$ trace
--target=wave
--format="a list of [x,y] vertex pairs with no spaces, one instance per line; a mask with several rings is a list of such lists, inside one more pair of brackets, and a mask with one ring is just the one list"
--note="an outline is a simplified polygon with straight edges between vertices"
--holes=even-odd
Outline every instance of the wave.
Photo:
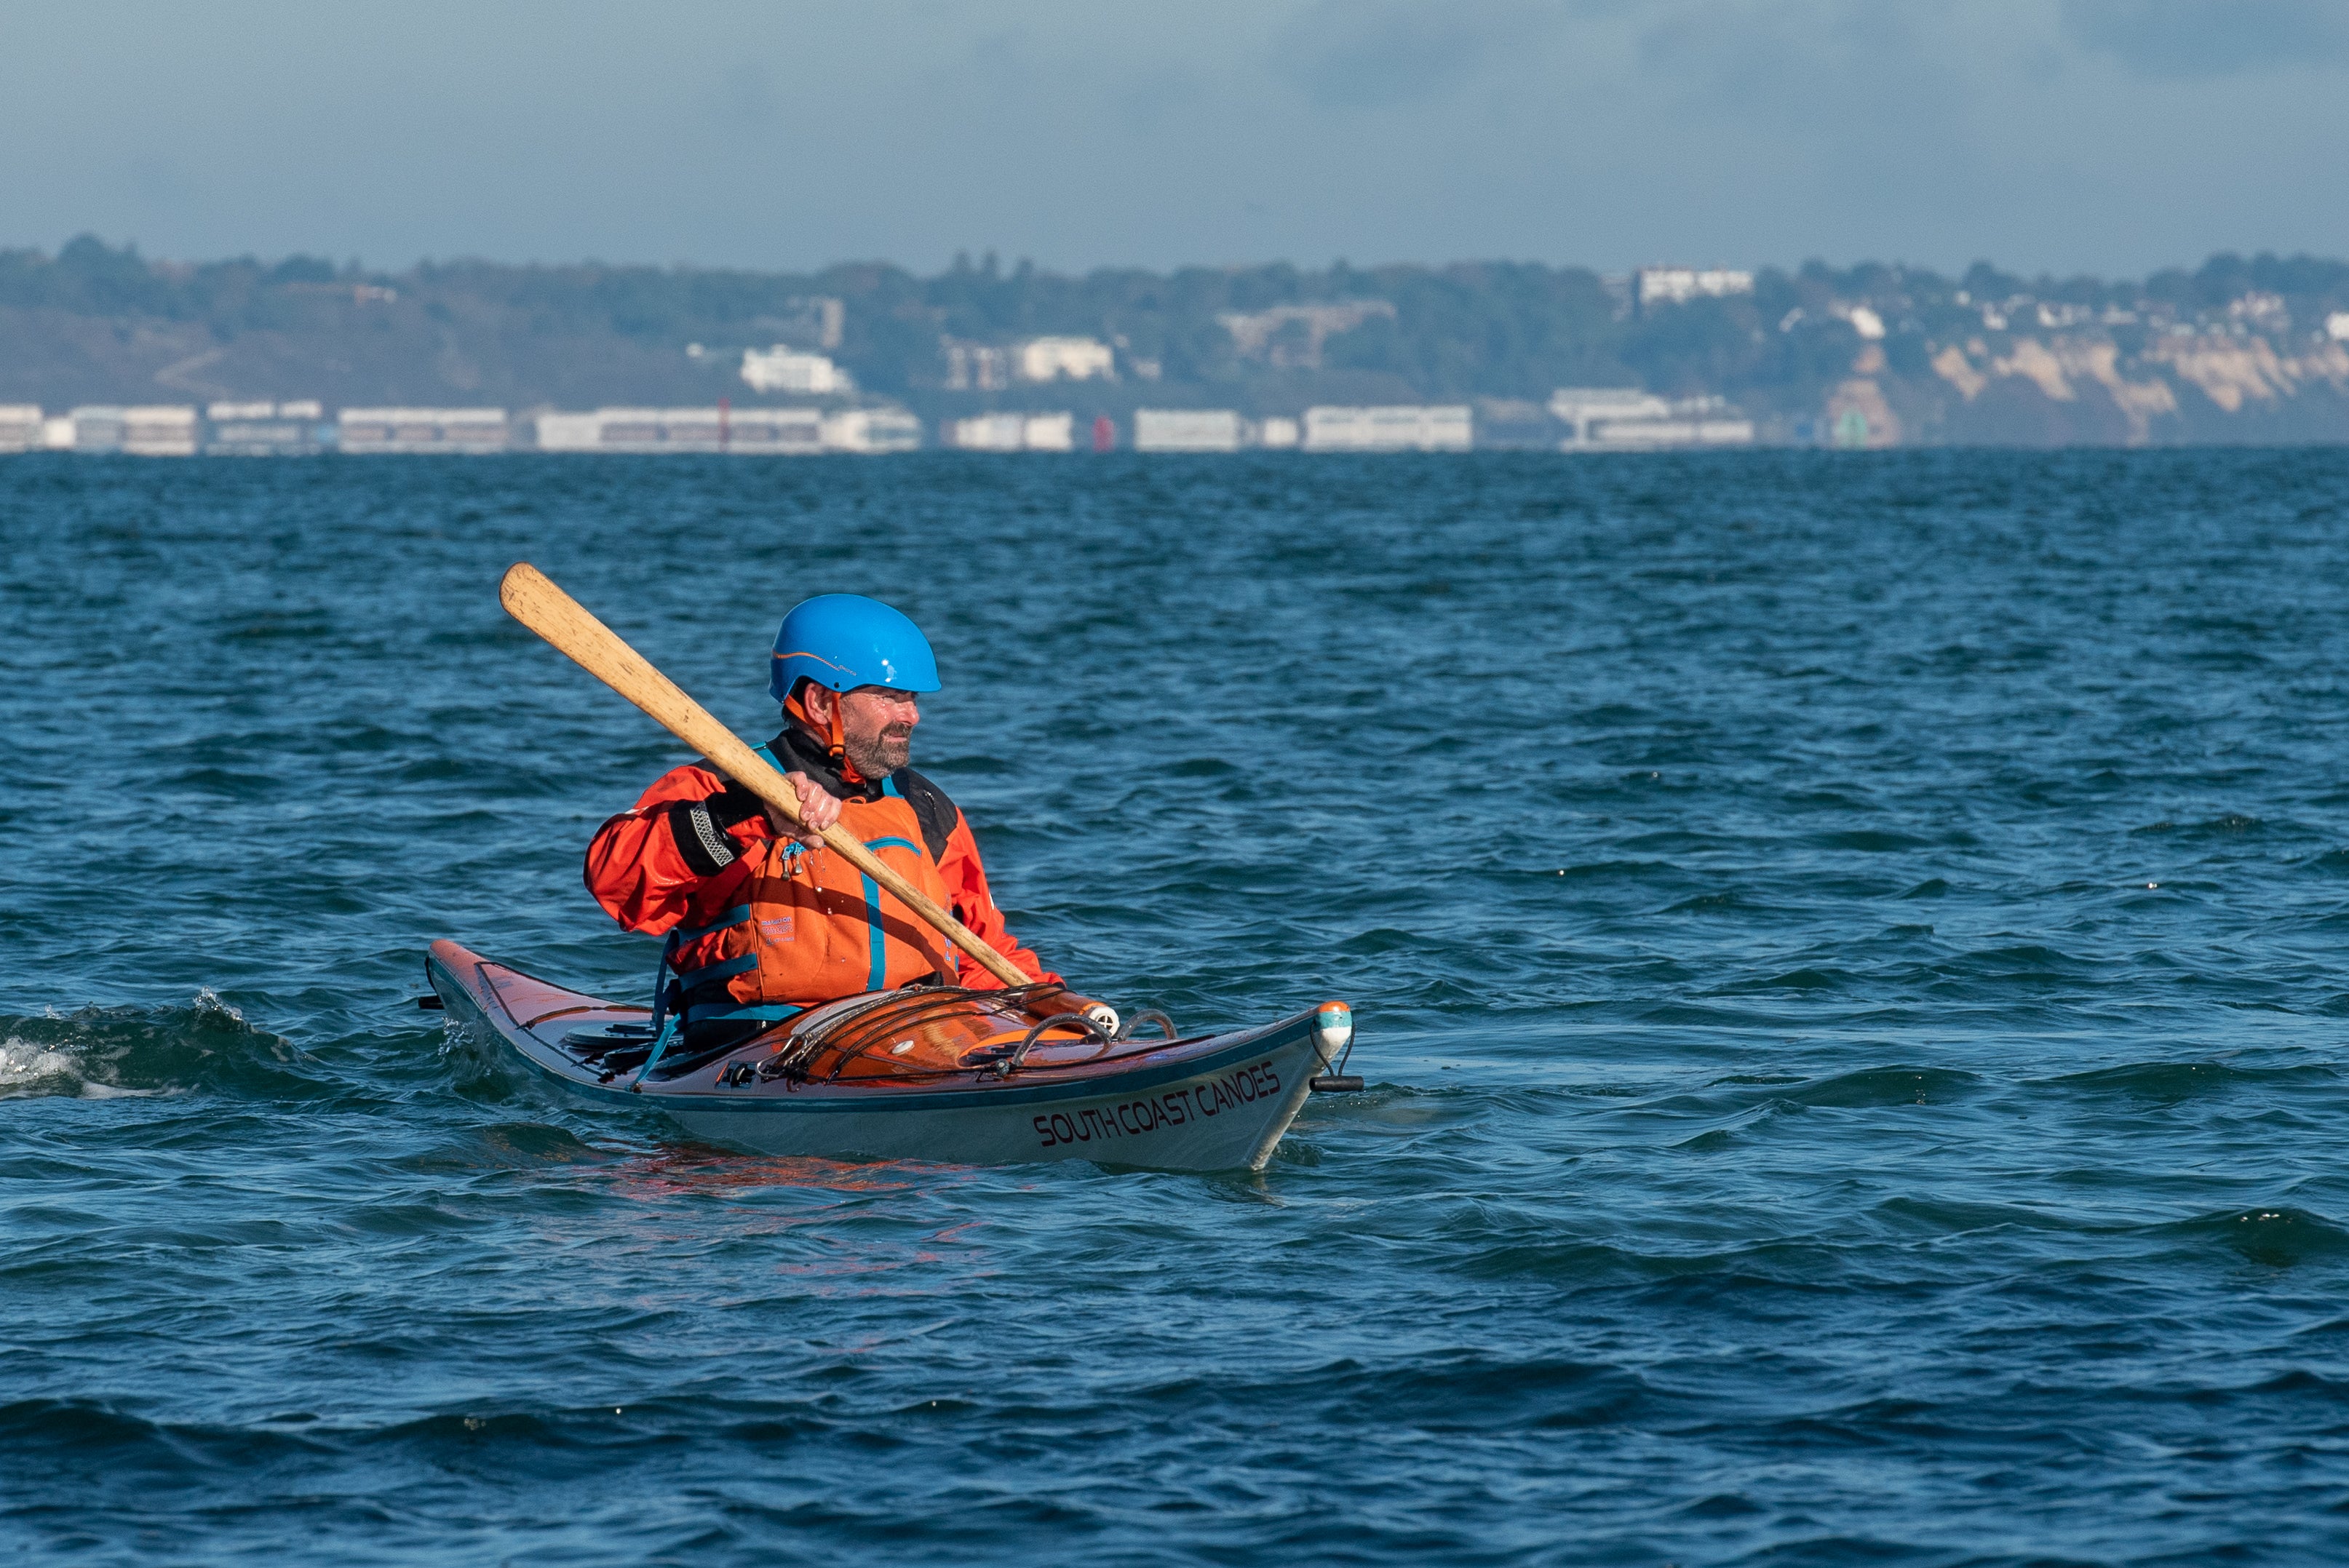
[[2164,1104],[2290,1082],[2330,1082],[2339,1076],[2332,1068],[2307,1067],[2246,1069],[2211,1061],[2139,1063],[2031,1080],[2036,1087],[2058,1088],[2093,1094],[2106,1094]]
[[1978,1075],[1964,1070],[1892,1065],[1806,1079],[1765,1074],[1743,1074],[1716,1078],[1709,1088],[1745,1091],[1740,1096],[1754,1105],[1782,1102],[1823,1109],[1846,1109],[1948,1103],[1970,1095],[1982,1081]]
[[2215,1213],[2159,1227],[2157,1233],[2197,1243],[2213,1243],[2235,1253],[2251,1262],[2273,1267],[2286,1267],[2318,1259],[2336,1259],[2349,1254],[2349,1229],[2319,1214],[2295,1207],[2254,1208]]
[[207,988],[199,990],[186,1006],[154,1009],[91,1007],[68,1014],[0,1018],[0,1098],[105,1098],[169,1094],[202,1088],[223,1089],[256,1098],[300,1097],[326,1090],[292,1041],[251,1025],[238,1009]]

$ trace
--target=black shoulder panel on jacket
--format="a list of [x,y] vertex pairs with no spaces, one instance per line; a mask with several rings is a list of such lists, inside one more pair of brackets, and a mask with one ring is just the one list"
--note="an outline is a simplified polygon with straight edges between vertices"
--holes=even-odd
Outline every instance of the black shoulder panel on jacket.
[[940,861],[960,813],[957,808],[938,786],[908,767],[898,770],[892,778],[899,792],[910,804],[920,824],[924,841],[933,861]]

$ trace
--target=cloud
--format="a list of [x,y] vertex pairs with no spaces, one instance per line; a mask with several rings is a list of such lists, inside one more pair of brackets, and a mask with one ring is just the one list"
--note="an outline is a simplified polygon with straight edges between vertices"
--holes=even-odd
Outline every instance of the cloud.
[[1512,4],[1441,6],[1410,3],[1322,0],[1297,16],[1280,34],[1276,69],[1300,88],[1316,108],[1344,109],[1383,108],[1427,99],[1474,73],[1503,47],[1537,25],[1535,13]]
[[1929,137],[1951,137],[1962,117],[1969,93],[1951,60],[1951,40],[1920,20],[1930,8],[1879,5],[1871,0],[1744,0],[1666,8],[1640,30],[1638,53],[1646,80],[1679,99],[1683,112],[1751,134],[1764,128],[1801,131],[1850,156],[1897,149],[1896,157],[1916,158]]
[[2215,77],[2308,64],[2336,65],[2349,58],[2349,9],[2338,0],[2061,0],[2060,15],[2064,32],[2085,49],[2112,57],[2138,74],[2164,77]]

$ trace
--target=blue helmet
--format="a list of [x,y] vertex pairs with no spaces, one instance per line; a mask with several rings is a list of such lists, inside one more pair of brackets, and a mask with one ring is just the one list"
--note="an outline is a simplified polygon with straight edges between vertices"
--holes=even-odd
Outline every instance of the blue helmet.
[[802,676],[838,693],[870,685],[913,692],[932,692],[940,688],[934,655],[926,639],[913,621],[891,606],[858,594],[823,594],[802,601],[786,615],[778,632],[771,661],[771,691],[778,702],[786,700]]

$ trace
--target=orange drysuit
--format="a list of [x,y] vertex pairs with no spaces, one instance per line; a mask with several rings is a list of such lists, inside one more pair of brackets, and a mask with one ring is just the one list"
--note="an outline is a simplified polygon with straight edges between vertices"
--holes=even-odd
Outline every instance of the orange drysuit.
[[[586,851],[585,880],[598,903],[627,929],[668,937],[667,961],[678,980],[670,1004],[690,1036],[752,1029],[824,1001],[929,977],[970,988],[997,989],[1000,983],[835,853],[776,838],[758,798],[706,765],[687,765],[663,775],[628,811],[604,823]],[[784,771],[802,771],[843,801],[842,823],[879,857],[1034,980],[1060,982],[1010,935],[993,900],[968,823],[943,790],[909,768],[881,780],[849,783],[817,742],[792,726],[764,748]]]

